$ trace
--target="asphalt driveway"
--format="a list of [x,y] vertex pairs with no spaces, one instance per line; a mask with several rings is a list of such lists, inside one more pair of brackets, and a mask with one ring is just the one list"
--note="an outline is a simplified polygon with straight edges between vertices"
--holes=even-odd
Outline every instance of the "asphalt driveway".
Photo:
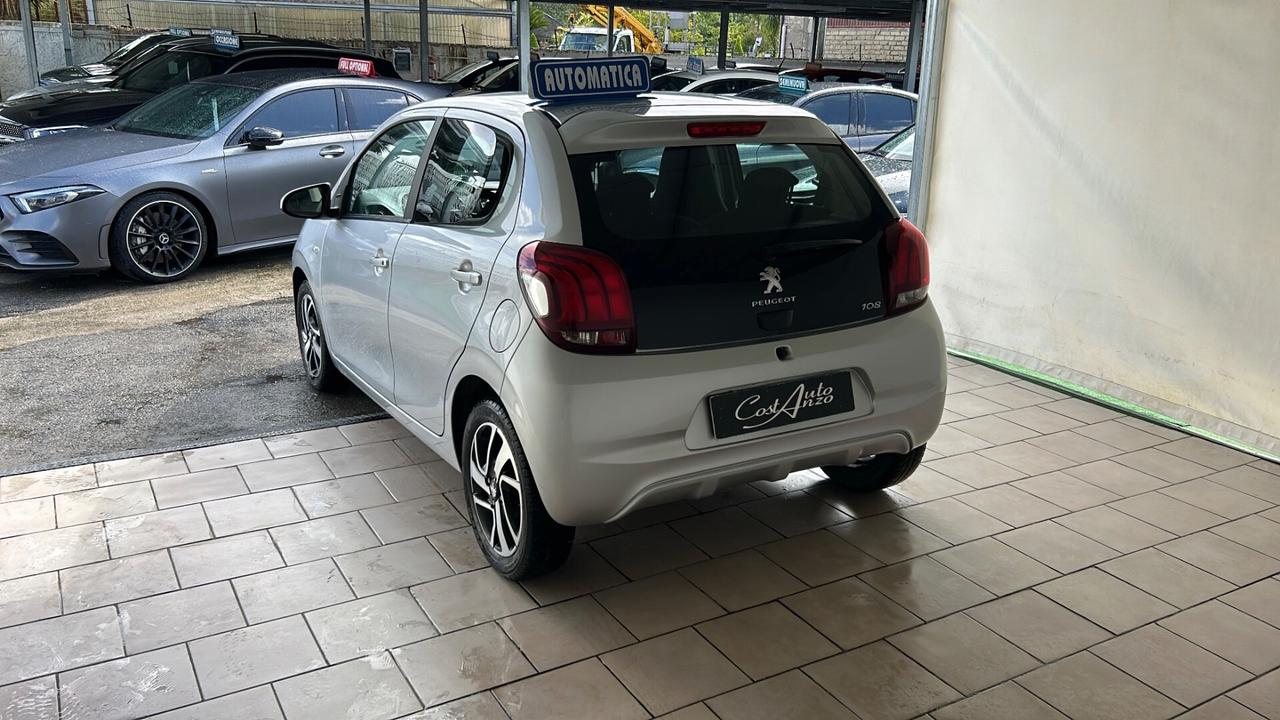
[[24,470],[65,465],[112,456],[197,445],[351,421],[378,413],[376,406],[355,390],[333,397],[317,397],[307,385],[296,347],[290,293],[288,249],[217,259],[186,281],[164,286],[143,286],[112,275],[35,276],[0,271],[0,475]]

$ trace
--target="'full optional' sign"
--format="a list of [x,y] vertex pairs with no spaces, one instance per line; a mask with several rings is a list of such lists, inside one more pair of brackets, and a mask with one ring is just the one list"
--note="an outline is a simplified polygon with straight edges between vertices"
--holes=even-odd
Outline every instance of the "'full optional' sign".
[[538,99],[556,102],[568,102],[619,98],[638,95],[650,90],[649,64],[646,59],[639,57],[620,57],[577,60],[540,60],[531,65],[531,94]]

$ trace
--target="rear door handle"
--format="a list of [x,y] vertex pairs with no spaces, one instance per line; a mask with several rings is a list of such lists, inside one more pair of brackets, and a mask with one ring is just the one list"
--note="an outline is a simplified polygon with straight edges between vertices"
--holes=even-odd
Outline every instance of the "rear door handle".
[[450,272],[452,279],[460,284],[474,286],[480,285],[482,281],[481,272],[469,270],[461,269],[455,269]]
[[377,255],[371,258],[371,262],[374,267],[384,269],[389,267],[391,263],[391,259],[383,255]]
[[335,158],[343,156],[345,153],[345,148],[340,145],[331,145],[325,147],[320,150],[319,155],[326,158]]

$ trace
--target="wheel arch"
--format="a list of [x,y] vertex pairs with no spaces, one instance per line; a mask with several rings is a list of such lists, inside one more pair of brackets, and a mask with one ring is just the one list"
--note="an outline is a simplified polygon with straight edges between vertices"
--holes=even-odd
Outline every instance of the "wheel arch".
[[464,431],[471,409],[481,400],[490,399],[505,408],[496,390],[486,381],[477,375],[468,374],[459,381],[453,392],[448,419],[448,429],[451,433],[452,445],[460,467],[462,460],[462,447]]

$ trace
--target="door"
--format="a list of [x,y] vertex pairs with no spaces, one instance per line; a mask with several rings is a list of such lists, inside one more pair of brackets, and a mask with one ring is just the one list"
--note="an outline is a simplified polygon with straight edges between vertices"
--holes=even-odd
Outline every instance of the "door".
[[422,155],[428,146],[434,120],[409,121],[392,127],[368,145],[354,167],[341,201],[340,217],[331,224],[324,243],[321,264],[321,310],[331,353],[377,393],[388,399],[392,398],[393,368],[387,318],[387,304],[396,246],[407,223],[408,204],[418,178]]
[[[255,243],[297,236],[303,221],[286,215],[280,211],[280,201],[285,194],[300,187],[321,183],[335,183],[346,165],[353,147],[351,135],[340,127],[335,89],[327,88],[298,91],[272,99],[252,115],[232,137],[232,145],[224,150],[228,202],[236,244]],[[280,131],[284,137],[283,144],[255,150],[242,142],[245,131],[255,127],[269,127]]]
[[395,365],[395,404],[434,433],[443,433],[446,384],[479,312],[496,257],[513,228],[518,185],[518,165],[513,171],[513,156],[524,157],[516,127],[476,113],[450,110],[437,132],[409,224],[396,247],[389,317],[390,333]]
[[875,92],[863,92],[861,96],[861,129],[854,149],[858,151],[867,151],[875,148],[903,129],[915,122],[915,102],[909,98],[887,93]]
[[837,92],[818,96],[799,104],[801,108],[815,115],[832,129],[839,136],[856,149],[855,141],[856,117],[852,103],[853,93]]

